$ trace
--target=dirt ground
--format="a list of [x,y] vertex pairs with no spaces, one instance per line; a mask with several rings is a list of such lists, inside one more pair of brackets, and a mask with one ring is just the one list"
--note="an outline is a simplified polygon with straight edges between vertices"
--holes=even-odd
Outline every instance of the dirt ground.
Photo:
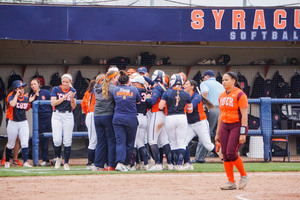
[[[250,180],[245,190],[224,191],[220,190],[219,186],[226,182],[225,173],[158,173],[136,174],[110,174],[88,175],[64,176],[47,176],[25,177],[15,177],[1,178],[0,184],[2,200],[19,199],[26,200],[41,199],[74,200],[85,199],[126,200],[174,200],[178,199],[183,200],[190,200],[195,199],[199,200],[216,199],[235,199],[248,200],[252,199],[269,200],[282,199],[286,200],[295,199],[300,199],[300,172],[270,172],[266,173],[248,173]],[[235,174],[236,179],[239,180],[239,175]]]

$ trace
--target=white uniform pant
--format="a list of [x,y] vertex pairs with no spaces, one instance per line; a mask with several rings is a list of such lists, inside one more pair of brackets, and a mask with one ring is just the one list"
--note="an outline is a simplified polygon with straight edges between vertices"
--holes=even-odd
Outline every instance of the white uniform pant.
[[187,139],[187,141],[186,146],[197,134],[198,138],[198,141],[202,143],[205,148],[209,151],[212,151],[214,147],[214,145],[211,141],[210,131],[209,128],[209,124],[207,120],[205,119],[206,120],[202,120],[193,124],[188,124]]
[[28,122],[27,120],[19,122],[17,122],[9,120],[8,122],[7,131],[8,139],[7,148],[12,149],[15,147],[15,144],[18,134],[20,139],[21,144],[21,148],[26,148],[28,147],[29,139],[29,127]]
[[147,135],[148,119],[147,115],[144,115],[140,113],[138,113],[138,116],[137,116],[139,124],[137,128],[136,136],[135,141],[134,147],[136,147],[138,149],[144,146],[145,146],[145,135]]
[[168,135],[165,128],[165,114],[161,111],[157,111],[159,112],[152,113],[152,116],[150,122],[148,134],[148,141],[150,145],[158,144],[159,148],[165,146],[163,145],[169,144],[169,140]]
[[176,115],[170,115],[166,117],[165,124],[166,128],[169,138],[170,142],[171,150],[182,149],[186,149],[186,138],[188,126],[187,118],[185,114],[180,114]]
[[88,132],[89,144],[88,149],[94,150],[96,149],[97,141],[97,136],[95,127],[94,118],[94,112],[90,112],[86,115],[86,119],[85,121],[87,128]]
[[65,113],[53,112],[52,117],[52,131],[54,147],[55,146],[57,147],[62,145],[62,140],[65,147],[70,147],[72,143],[72,134],[74,126],[74,117],[72,112],[68,113]]

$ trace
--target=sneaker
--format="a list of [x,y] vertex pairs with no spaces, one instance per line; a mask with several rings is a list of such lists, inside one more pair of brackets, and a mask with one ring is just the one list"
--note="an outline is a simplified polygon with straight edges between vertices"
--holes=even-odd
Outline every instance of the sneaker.
[[6,160],[4,157],[1,161],[1,165],[3,165],[4,167]]
[[110,167],[109,165],[108,170],[109,171],[115,171],[115,168],[114,167]]
[[94,166],[96,167],[91,170],[94,171],[108,171],[106,170],[105,169],[105,168],[98,167]]
[[5,162],[4,164],[4,168],[10,168],[10,162]]
[[163,170],[163,166],[162,168],[161,164],[156,164],[151,167],[146,170],[148,171],[159,171]]
[[220,187],[221,190],[235,190],[236,188],[236,184],[229,181],[227,182],[226,183],[224,186]]
[[132,166],[131,168],[130,166],[130,171],[136,171],[136,169],[137,171],[136,166]]
[[177,168],[178,171],[184,171],[185,170],[183,166],[184,165],[178,165]]
[[32,167],[32,164],[31,166],[27,160],[23,165],[23,167]]
[[248,180],[249,182],[249,177],[247,176],[242,176],[240,180],[239,185],[239,187],[238,185],[239,189],[244,189],[246,187]]
[[174,170],[174,168],[172,164],[167,164],[166,166],[166,170]]
[[96,169],[96,165],[95,167],[94,163],[90,164],[88,164],[87,167],[88,170],[95,170]]
[[19,166],[23,166],[23,164],[21,164],[19,160],[13,160],[12,164]]
[[216,60],[212,59],[210,59],[211,61],[210,65],[211,64],[212,65],[216,65]]
[[202,164],[206,162],[205,160],[198,160],[194,159],[193,161],[192,159],[192,163],[201,163]]
[[45,161],[43,161],[43,162],[38,165],[40,166],[44,166],[42,167],[50,166],[50,163]]
[[210,65],[211,64],[211,60],[209,59],[205,59],[199,62],[196,63],[199,65]]
[[115,169],[115,170],[125,172],[129,171],[127,167],[128,166],[123,165],[125,164],[119,163],[118,163]]
[[183,165],[184,170],[192,170],[190,171],[194,170],[194,168],[192,164],[186,163]]
[[143,170],[148,170],[149,169],[149,165],[142,165],[144,166],[140,169]]
[[56,158],[55,163],[55,169],[59,169],[61,165],[62,161],[62,158]]
[[64,166],[64,170],[68,170],[69,172],[70,168],[70,167],[67,162],[66,164],[65,162]]

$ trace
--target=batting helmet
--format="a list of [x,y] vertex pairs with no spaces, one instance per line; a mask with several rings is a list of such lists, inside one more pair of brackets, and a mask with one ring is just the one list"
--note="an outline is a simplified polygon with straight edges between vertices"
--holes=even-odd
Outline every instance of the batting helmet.
[[171,88],[172,87],[176,85],[183,85],[184,82],[182,76],[178,74],[174,74],[171,76],[170,83]]
[[164,83],[165,81],[165,73],[161,70],[158,70],[154,71],[154,72],[152,76],[152,80],[155,82],[157,82]]

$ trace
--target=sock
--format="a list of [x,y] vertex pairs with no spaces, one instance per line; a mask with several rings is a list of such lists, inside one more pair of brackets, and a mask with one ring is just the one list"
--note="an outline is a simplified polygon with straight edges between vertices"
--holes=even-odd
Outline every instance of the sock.
[[55,156],[56,158],[60,158],[61,156],[61,146],[56,147],[58,146],[54,146]]
[[172,159],[173,165],[177,165],[178,163],[178,161],[177,150],[171,150],[172,156],[173,161]]
[[95,150],[89,149],[88,150],[88,164],[90,164],[94,163],[95,159]]
[[159,153],[160,157],[160,163],[163,163],[163,157],[164,153],[163,148],[159,148],[159,151],[160,155]]
[[184,149],[179,149],[177,150],[178,158],[178,165],[182,165],[183,163],[183,161],[185,153],[186,150]]
[[9,162],[10,161],[11,153],[12,153],[12,149],[6,148],[6,162]]
[[154,158],[150,147],[149,143],[147,143],[146,142],[145,147],[147,150],[148,153],[149,151],[148,156],[148,161],[151,157]]
[[64,161],[65,159],[65,164],[69,162],[69,160],[71,153],[71,146],[67,147],[64,147],[64,154],[65,158]]
[[140,154],[137,148],[135,149],[136,153],[136,159],[135,160],[136,164],[140,164],[141,159],[140,158]]
[[240,156],[237,157],[239,158],[235,161],[233,161],[233,163],[240,173],[241,176],[246,176],[247,175],[244,168],[243,162]]
[[142,160],[144,161],[144,165],[148,165],[148,155],[146,147],[141,147],[140,149],[139,147],[139,152]]
[[137,148],[133,148],[135,149],[133,150],[130,162],[130,166],[133,167],[131,166],[135,166],[135,165],[137,154]]
[[190,157],[190,151],[188,147],[189,146],[186,146],[186,150],[184,156],[184,163],[188,163],[191,164]]
[[166,156],[167,162],[167,164],[171,164],[172,162],[172,156],[170,144],[167,144],[163,146],[163,150]]
[[29,153],[29,151],[28,147],[26,148],[22,148],[23,164],[24,163],[28,160]]
[[235,182],[234,179],[234,166],[233,162],[229,161],[231,162],[224,162],[224,167],[228,180],[229,181],[233,183]]
[[160,154],[159,149],[157,144],[153,144],[155,145],[151,145],[151,150],[153,155],[154,161],[155,159],[155,164],[160,164]]

